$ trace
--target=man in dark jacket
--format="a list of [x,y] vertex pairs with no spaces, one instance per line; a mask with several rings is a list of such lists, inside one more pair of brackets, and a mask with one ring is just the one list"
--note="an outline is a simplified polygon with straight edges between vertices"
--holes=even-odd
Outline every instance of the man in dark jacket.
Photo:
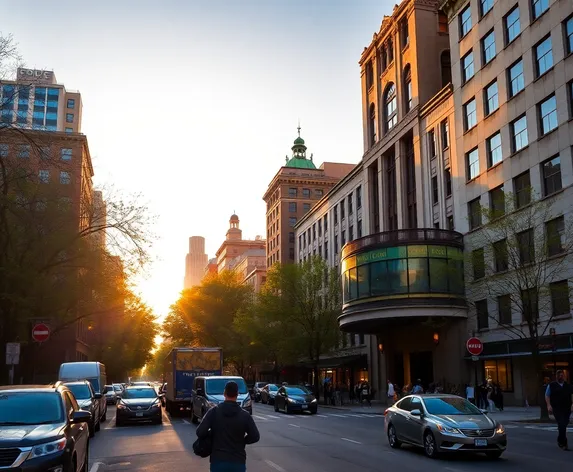
[[245,445],[259,442],[260,434],[250,414],[242,409],[237,402],[238,386],[236,382],[231,381],[226,384],[224,391],[225,401],[207,412],[195,432],[199,438],[207,438],[211,433],[212,439],[212,452],[210,458],[210,472],[246,472],[246,456]]
[[568,450],[567,438],[566,433],[573,407],[573,387],[565,381],[563,369],[556,372],[556,381],[551,382],[547,387],[545,396],[548,412],[553,414],[557,422],[558,428],[558,446],[564,450]]

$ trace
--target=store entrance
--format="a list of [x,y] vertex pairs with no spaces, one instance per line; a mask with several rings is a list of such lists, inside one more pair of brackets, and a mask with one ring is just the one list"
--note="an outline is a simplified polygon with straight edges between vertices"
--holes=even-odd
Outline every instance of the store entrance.
[[414,352],[410,353],[410,375],[412,383],[415,383],[419,379],[420,379],[425,390],[429,387],[427,386],[434,381],[433,376],[434,376],[433,369],[433,356],[432,351],[424,351],[422,352]]

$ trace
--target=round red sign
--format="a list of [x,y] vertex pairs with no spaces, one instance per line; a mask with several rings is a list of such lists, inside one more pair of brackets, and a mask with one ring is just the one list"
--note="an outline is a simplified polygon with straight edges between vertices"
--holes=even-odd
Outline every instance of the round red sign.
[[49,326],[43,323],[38,323],[33,327],[32,332],[32,339],[37,342],[41,343],[47,341],[50,336],[50,330]]
[[483,351],[483,344],[479,338],[473,337],[468,339],[466,343],[467,351],[473,356],[479,356]]

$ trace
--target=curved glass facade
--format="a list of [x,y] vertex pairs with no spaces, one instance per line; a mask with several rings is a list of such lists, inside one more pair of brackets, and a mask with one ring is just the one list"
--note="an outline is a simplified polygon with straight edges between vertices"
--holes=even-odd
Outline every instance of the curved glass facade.
[[444,245],[436,245],[416,244],[382,248],[355,254],[345,258],[342,262],[343,296],[344,303],[371,298],[379,300],[395,298],[422,297],[435,297],[464,298],[463,249]]

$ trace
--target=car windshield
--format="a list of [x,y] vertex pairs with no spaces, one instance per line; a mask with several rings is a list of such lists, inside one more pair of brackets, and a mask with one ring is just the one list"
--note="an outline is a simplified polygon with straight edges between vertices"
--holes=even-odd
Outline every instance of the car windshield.
[[118,385],[114,385],[113,388],[116,392],[120,392],[122,391],[122,387]]
[[113,391],[114,390],[112,386],[105,386],[105,393],[108,393]]
[[123,395],[123,399],[149,399],[157,397],[156,391],[152,388],[128,388]]
[[278,391],[278,387],[275,385],[269,385],[269,391]]
[[6,393],[0,392],[0,426],[5,425],[30,425],[60,423],[63,422],[63,414],[61,397],[58,393],[30,392],[13,393],[11,392]]
[[89,381],[95,393],[96,392],[100,392],[100,387],[99,380],[96,378],[89,378],[85,380],[87,380]]
[[444,398],[425,398],[424,400],[425,406],[429,414],[436,415],[470,415],[481,414],[481,411],[468,401],[463,398],[455,397],[448,397]]
[[287,394],[292,395],[306,395],[311,393],[304,387],[285,387]]
[[77,400],[86,400],[91,399],[91,392],[89,386],[86,384],[67,384],[66,387],[71,390]]
[[228,382],[233,381],[237,383],[239,390],[239,394],[248,394],[248,389],[246,384],[243,379],[206,379],[206,393],[212,395],[222,395],[224,391],[225,386]]
[[259,382],[254,385],[258,388],[261,388],[265,386],[267,384],[263,382]]

